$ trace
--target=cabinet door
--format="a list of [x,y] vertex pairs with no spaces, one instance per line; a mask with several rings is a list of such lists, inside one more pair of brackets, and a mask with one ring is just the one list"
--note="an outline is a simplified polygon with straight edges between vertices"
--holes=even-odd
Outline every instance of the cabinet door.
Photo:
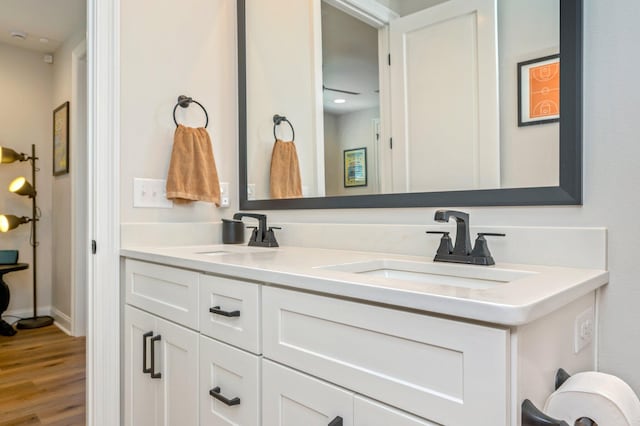
[[[263,426],[328,426],[353,426],[353,394],[335,386],[282,366],[267,360],[263,360],[263,385],[262,389],[263,411]],[[342,417],[342,422],[337,419]]]
[[211,426],[254,426],[260,424],[259,406],[260,402],[260,358],[254,355],[201,335],[200,340],[200,370],[199,374],[200,386],[199,394],[200,402],[200,424]]
[[400,411],[385,405],[357,395],[354,402],[354,426],[439,426],[435,423],[432,423],[428,421]]
[[124,345],[125,365],[124,385],[125,397],[125,417],[124,422],[125,426],[154,426],[158,424],[157,412],[158,413],[157,405],[159,389],[159,381],[151,379],[148,369],[150,365],[150,337],[157,333],[155,318],[151,315],[129,306],[125,306],[125,341]]
[[159,406],[159,421],[156,425],[171,426],[177,425],[184,426],[196,426],[198,422],[198,400],[197,395],[198,363],[198,334],[185,328],[157,318],[158,330],[157,341],[154,341],[156,358],[156,369],[155,374],[161,374],[159,380],[161,388]]

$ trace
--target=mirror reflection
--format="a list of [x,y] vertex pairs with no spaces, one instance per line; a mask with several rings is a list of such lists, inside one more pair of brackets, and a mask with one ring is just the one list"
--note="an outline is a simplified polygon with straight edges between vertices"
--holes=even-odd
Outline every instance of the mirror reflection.
[[[559,0],[274,0],[246,3],[247,171],[248,199],[263,199],[533,187],[553,187],[559,184]],[[274,115],[285,116],[288,122],[274,123]],[[300,187],[288,191],[292,182]]]

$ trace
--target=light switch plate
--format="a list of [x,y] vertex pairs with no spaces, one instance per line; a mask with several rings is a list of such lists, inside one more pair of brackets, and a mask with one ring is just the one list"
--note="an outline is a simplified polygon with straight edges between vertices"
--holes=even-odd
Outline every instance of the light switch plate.
[[256,192],[255,184],[251,183],[250,182],[247,186],[247,199],[250,200],[254,200],[256,199],[255,190]]
[[134,178],[134,207],[139,208],[173,208],[173,202],[166,199],[166,180],[158,179]]
[[230,203],[229,187],[229,183],[227,182],[221,182],[220,185],[220,207],[229,207]]

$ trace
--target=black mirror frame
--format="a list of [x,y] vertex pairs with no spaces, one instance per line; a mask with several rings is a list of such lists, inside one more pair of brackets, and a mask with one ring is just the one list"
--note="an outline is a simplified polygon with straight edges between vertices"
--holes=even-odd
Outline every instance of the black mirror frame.
[[544,205],[582,205],[582,79],[583,39],[583,0],[560,0],[560,25],[561,99],[559,187],[537,187],[414,193],[402,193],[267,200],[247,200],[247,141],[246,41],[245,0],[237,0],[239,127],[239,179],[240,209],[245,210],[318,209],[361,208],[451,207],[462,206],[521,206]]

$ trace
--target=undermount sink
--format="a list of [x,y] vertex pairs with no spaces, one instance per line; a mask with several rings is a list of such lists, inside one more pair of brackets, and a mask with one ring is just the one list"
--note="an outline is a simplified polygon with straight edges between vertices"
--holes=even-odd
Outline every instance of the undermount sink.
[[214,250],[216,251],[198,252],[195,254],[200,254],[204,255],[211,256],[226,254],[231,253],[231,251],[223,250]]
[[535,274],[535,272],[519,270],[503,269],[492,267],[452,264],[404,261],[389,259],[380,259],[375,260],[318,267],[324,269],[404,281],[444,285],[476,289],[485,289],[504,284]]
[[264,251],[264,248],[252,248],[245,245],[228,245],[223,248],[213,248],[210,250],[195,251],[194,254],[208,256],[218,256],[232,254],[237,254],[252,253],[257,252]]

